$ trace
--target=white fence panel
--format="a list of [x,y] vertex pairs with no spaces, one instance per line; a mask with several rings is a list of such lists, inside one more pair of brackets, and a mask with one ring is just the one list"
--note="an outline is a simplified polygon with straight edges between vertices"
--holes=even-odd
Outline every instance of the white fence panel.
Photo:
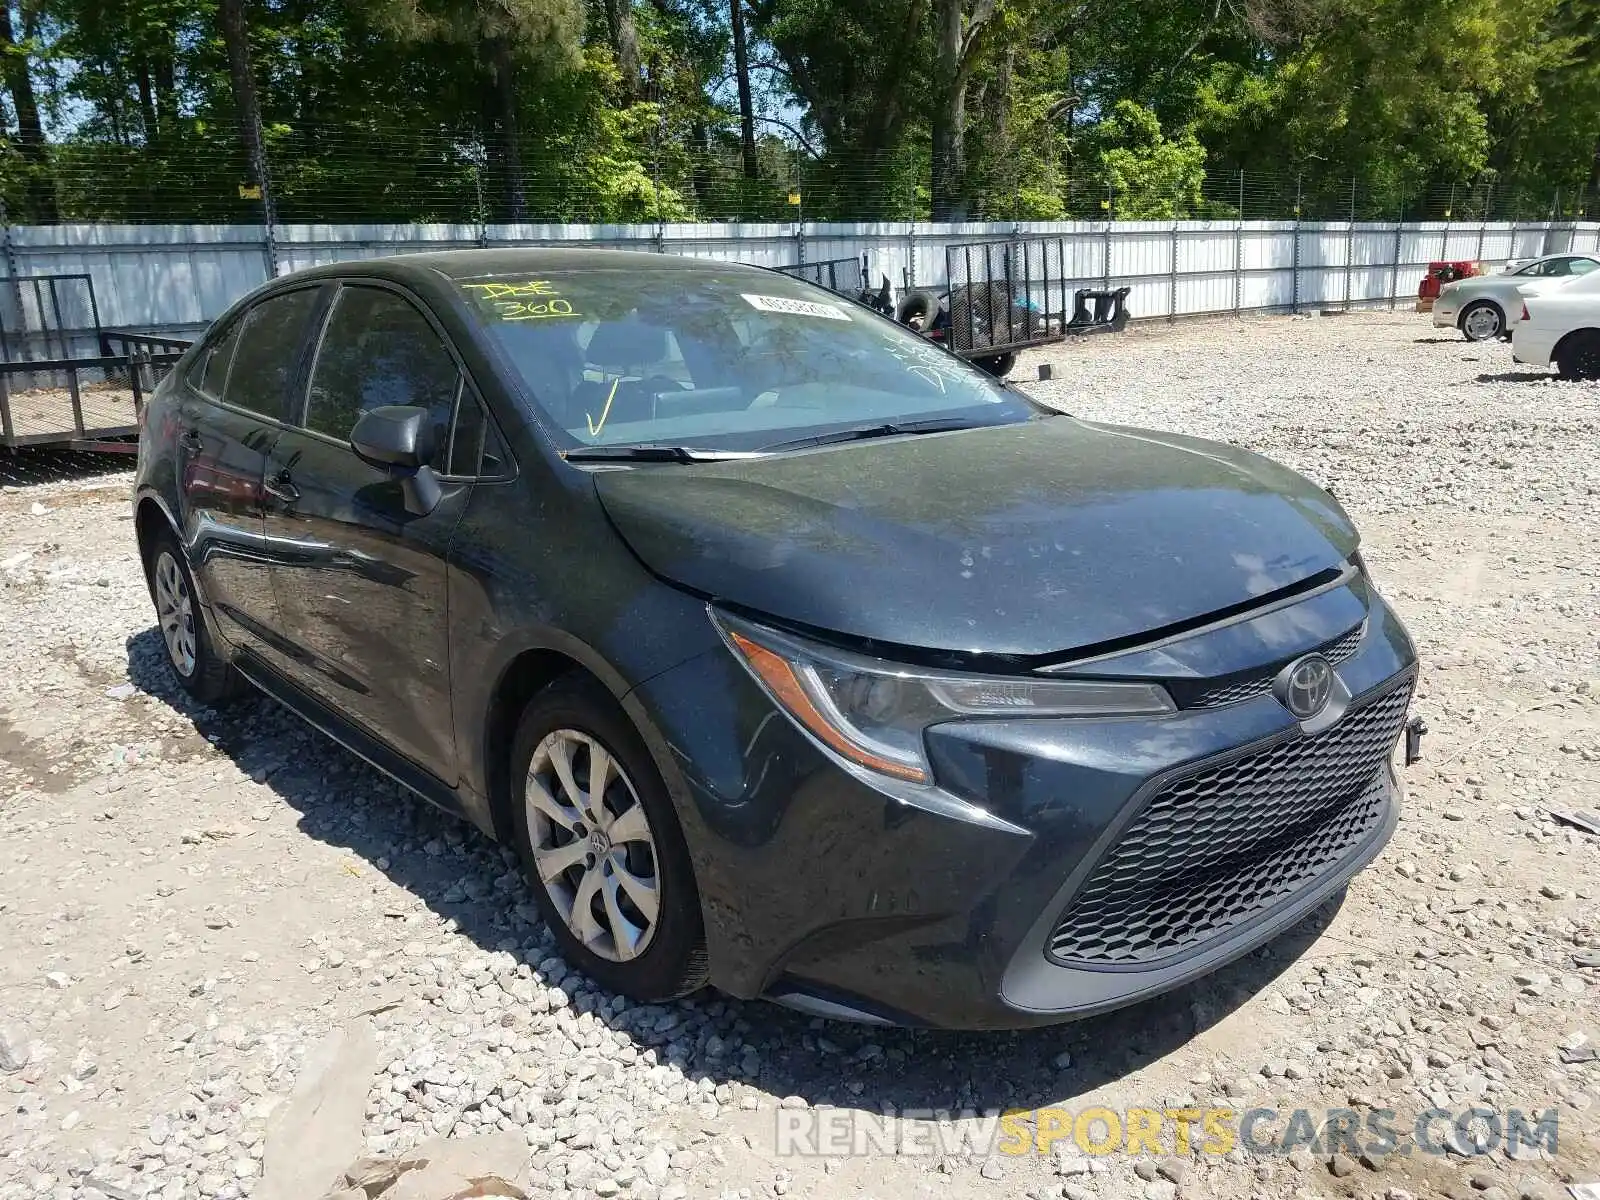
[[1130,286],[1130,310],[1139,318],[1381,302],[1408,304],[1429,261],[1475,259],[1491,265],[1553,251],[1600,252],[1600,223],[1473,224],[1438,222],[1402,225],[1331,222],[1076,222],[859,223],[804,225],[785,223],[646,225],[513,224],[497,225],[286,225],[273,228],[226,225],[75,225],[3,228],[4,275],[86,274],[92,278],[102,325],[190,336],[272,273],[387,254],[490,246],[581,246],[671,253],[769,266],[866,256],[874,288],[886,276],[897,294],[909,287],[944,288],[949,278],[947,252],[968,243],[1041,239],[1028,255],[1029,269],[1046,264],[1062,295],[1048,298],[1057,307],[1078,287]]

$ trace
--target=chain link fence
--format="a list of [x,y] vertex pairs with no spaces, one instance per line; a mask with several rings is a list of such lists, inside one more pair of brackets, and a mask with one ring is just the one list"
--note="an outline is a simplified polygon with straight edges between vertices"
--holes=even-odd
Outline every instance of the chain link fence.
[[[505,151],[474,136],[343,128],[267,131],[265,188],[257,189],[231,131],[219,128],[181,148],[96,142],[53,144],[31,161],[12,151],[0,163],[0,203],[10,224],[212,222],[275,223],[469,223],[534,222],[617,223],[926,220],[934,217],[925,164],[913,156],[862,164],[764,142],[753,179],[738,154],[711,147],[691,151],[680,141],[618,146],[525,144],[511,162]],[[970,196],[944,216],[975,220],[1192,219],[1226,220],[1483,221],[1583,220],[1600,214],[1600,193],[1561,190],[1494,177],[1437,182],[1415,192],[1376,180],[1342,179],[1308,171],[1234,171],[1214,166],[1179,192],[1118,188],[1088,170],[1050,181],[1023,177],[1020,167],[1004,164],[969,171]]]

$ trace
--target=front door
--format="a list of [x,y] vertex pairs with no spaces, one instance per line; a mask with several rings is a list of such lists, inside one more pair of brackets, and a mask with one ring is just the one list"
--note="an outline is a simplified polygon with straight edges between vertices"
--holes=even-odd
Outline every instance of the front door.
[[341,286],[314,357],[303,418],[280,434],[268,452],[264,481],[266,537],[273,548],[272,579],[280,627],[287,643],[275,663],[311,693],[447,784],[457,779],[450,701],[446,559],[450,537],[470,497],[471,483],[443,477],[443,498],[430,514],[408,513],[402,482],[356,457],[347,440],[361,413],[381,405],[416,405],[432,413],[442,473],[462,375],[433,325],[409,298],[385,288],[364,284]]

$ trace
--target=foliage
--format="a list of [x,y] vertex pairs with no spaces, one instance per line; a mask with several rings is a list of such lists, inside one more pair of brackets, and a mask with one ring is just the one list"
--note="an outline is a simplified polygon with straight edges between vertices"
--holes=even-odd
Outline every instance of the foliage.
[[1195,210],[1201,203],[1201,187],[1205,174],[1205,151],[1192,132],[1187,131],[1174,141],[1165,137],[1155,113],[1131,100],[1122,100],[1086,134],[1084,141],[1091,147],[1092,173],[1097,184],[1103,183],[1111,213],[1119,219],[1170,219]]
[[[1600,0],[978,0],[243,0],[271,191],[281,220],[609,221],[927,218],[932,212],[1012,219],[1102,218],[1160,218],[1199,215],[1291,216],[1600,215]],[[216,0],[0,0],[0,197],[14,220],[259,220],[235,107]],[[731,4],[744,13],[758,125],[753,170],[744,161],[730,29]]]

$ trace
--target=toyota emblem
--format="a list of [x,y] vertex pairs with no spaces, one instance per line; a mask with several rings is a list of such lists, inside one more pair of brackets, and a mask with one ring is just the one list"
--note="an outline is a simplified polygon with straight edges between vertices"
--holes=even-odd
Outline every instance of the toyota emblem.
[[1282,671],[1275,682],[1274,691],[1281,703],[1300,721],[1307,721],[1317,716],[1326,706],[1334,691],[1335,677],[1332,665],[1322,655],[1309,655],[1294,662]]

